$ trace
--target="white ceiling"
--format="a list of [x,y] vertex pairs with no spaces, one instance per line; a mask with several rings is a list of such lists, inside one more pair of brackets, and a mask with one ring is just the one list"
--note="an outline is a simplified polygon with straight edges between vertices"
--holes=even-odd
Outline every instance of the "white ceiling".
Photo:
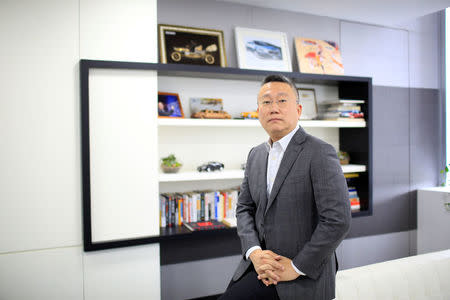
[[221,1],[239,3],[248,5],[299,12],[359,22],[371,24],[376,24],[397,27],[419,17],[450,7],[450,0],[218,0]]

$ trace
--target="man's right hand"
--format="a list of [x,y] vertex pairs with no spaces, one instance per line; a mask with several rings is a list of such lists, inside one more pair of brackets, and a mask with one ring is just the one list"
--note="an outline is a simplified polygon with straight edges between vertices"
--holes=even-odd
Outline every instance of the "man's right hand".
[[284,266],[278,262],[281,258],[281,256],[269,250],[255,249],[257,250],[252,251],[249,257],[251,260],[258,275],[265,273],[270,277],[268,278],[262,279],[263,283],[267,286],[271,284],[275,283],[279,280],[279,276],[272,272],[276,270],[284,271]]

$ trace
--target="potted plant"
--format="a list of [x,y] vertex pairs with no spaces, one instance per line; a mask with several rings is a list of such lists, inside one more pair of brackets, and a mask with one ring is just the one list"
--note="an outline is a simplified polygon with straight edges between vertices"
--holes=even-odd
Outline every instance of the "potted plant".
[[[445,166],[445,168],[441,170],[440,171],[440,175],[441,173],[440,177],[442,178],[440,178],[441,184],[439,185],[443,186],[446,186],[447,176],[447,172],[448,174],[449,170],[448,166]],[[450,167],[450,164],[449,165]]]
[[161,169],[162,169],[164,173],[174,173],[178,172],[182,165],[180,162],[178,162],[174,154],[170,154],[170,155],[161,159]]

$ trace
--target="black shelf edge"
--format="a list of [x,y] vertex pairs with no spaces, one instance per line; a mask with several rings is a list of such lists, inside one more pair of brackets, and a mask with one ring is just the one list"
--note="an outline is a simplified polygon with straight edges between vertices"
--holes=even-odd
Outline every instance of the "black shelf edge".
[[366,216],[371,216],[372,214],[370,210],[366,210],[362,211],[352,212],[352,218],[354,218]]
[[[94,242],[84,246],[86,252],[133,246],[146,245],[146,244],[159,243],[172,240],[178,240],[186,238],[199,237],[208,238],[208,236],[214,236],[222,234],[228,234],[233,233],[237,234],[237,227],[230,228],[196,231],[192,232],[183,226],[160,228],[160,236],[153,236],[142,238],[100,242]],[[352,212],[352,218],[367,216],[372,215],[368,209],[364,211]]]
[[143,245],[187,238],[196,237],[202,237],[207,238],[208,236],[224,234],[237,233],[236,228],[226,228],[222,229],[206,230],[196,231],[192,232],[183,226],[177,226],[170,228],[160,228],[160,235],[133,239],[119,240],[100,242],[94,242],[86,244],[85,245],[84,249],[86,252],[102,250],[125,247]]
[[149,70],[158,71],[160,76],[193,76],[199,78],[229,79],[238,80],[242,79],[259,81],[269,74],[282,74],[293,79],[296,83],[307,83],[334,84],[338,82],[371,82],[371,77],[366,77],[339,75],[332,75],[312,74],[296,72],[284,72],[265,70],[257,70],[226,67],[209,66],[178,64],[165,64],[157,63],[135,62],[115,61],[93,60],[81,59],[79,64],[87,68],[116,69]]

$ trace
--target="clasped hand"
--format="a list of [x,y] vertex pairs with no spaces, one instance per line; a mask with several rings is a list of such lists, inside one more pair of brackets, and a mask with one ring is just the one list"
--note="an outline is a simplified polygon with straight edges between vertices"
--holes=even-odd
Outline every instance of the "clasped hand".
[[258,279],[261,280],[267,287],[271,284],[276,284],[281,281],[288,281],[296,279],[299,275],[293,268],[291,264],[291,259],[277,254],[270,250],[263,250],[257,249],[250,254],[250,258],[258,275]]

